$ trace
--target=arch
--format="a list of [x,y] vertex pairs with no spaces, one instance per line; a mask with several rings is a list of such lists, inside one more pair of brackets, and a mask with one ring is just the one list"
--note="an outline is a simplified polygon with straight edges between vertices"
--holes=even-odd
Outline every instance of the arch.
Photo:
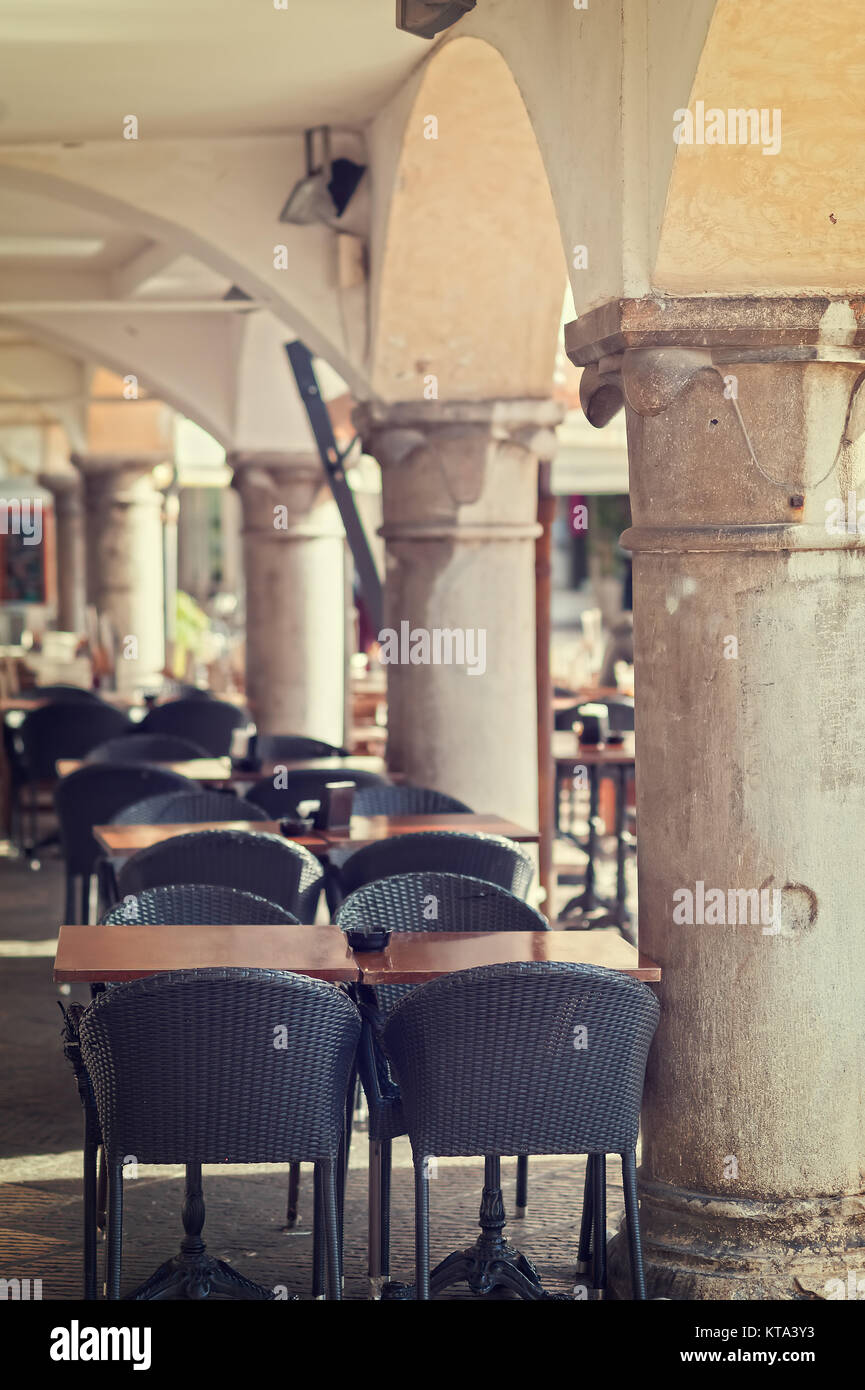
[[566,272],[555,211],[543,163],[523,100],[506,62],[493,46],[477,38],[458,38],[438,48],[402,100],[405,119],[397,130],[391,112],[390,135],[397,148],[390,181],[384,171],[384,136],[379,132],[378,199],[388,202],[377,253],[371,377],[374,393],[389,401],[423,398],[425,379],[435,378],[438,397],[451,400],[543,396],[550,390]]
[[[137,232],[188,253],[224,275],[283,322],[317,354],[330,363],[359,396],[370,394],[362,363],[366,340],[366,284],[343,290],[336,288],[337,233],[321,225],[293,226],[278,222],[278,213],[292,184],[305,172],[302,139],[292,136],[230,139],[94,142],[72,147],[21,146],[0,148],[0,185],[30,191],[97,212]],[[287,246],[290,269],[277,269],[274,264],[274,245]]]
[[862,185],[865,174],[865,116],[859,79],[865,65],[865,37],[858,0],[826,0],[822,3],[793,3],[789,0],[764,0],[758,7],[739,0],[718,0],[687,105],[693,115],[699,99],[709,108],[780,111],[780,150],[764,157],[761,147],[736,144],[679,144],[673,164],[653,278],[655,288],[674,293],[846,293],[865,289],[862,249]]

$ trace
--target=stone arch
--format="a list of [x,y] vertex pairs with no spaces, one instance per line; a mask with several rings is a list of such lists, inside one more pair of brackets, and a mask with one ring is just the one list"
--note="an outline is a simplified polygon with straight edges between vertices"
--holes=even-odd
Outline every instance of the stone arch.
[[385,173],[386,153],[377,164],[379,205],[382,211],[375,272],[371,378],[375,395],[394,401],[437,397],[450,400],[540,396],[549,393],[566,275],[556,214],[543,162],[523,99],[506,61],[490,43],[471,37],[454,39],[437,49],[403,98],[397,118],[391,113],[390,137],[401,115],[391,177]]
[[706,109],[754,108],[780,112],[780,148],[774,156],[740,144],[679,144],[672,166],[652,286],[671,293],[844,293],[865,288],[862,248],[862,185],[865,174],[865,118],[859,77],[865,64],[865,39],[857,0],[831,0],[827,3],[795,4],[787,0],[764,0],[758,7],[738,0],[718,0],[690,92],[689,111],[702,99]]

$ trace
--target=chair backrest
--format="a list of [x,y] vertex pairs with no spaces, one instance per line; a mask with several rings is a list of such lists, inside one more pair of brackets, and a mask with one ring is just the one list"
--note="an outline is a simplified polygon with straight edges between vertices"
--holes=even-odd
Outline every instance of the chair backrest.
[[288,924],[297,923],[298,919],[278,905],[259,895],[220,885],[204,884],[162,885],[127,896],[101,918],[104,925],[181,925]]
[[53,702],[92,702],[104,706],[108,705],[97,692],[89,689],[63,684],[56,684],[44,686],[37,686],[21,693],[26,698],[45,700]]
[[122,807],[159,792],[189,789],[195,785],[185,778],[169,770],[140,765],[94,764],[82,768],[59,781],[54,790],[54,801],[60,824],[61,842],[69,874],[91,874],[96,858],[102,853],[92,835],[92,826],[99,824],[109,824]]
[[[506,888],[467,875],[429,871],[400,874],[377,880],[357,889],[342,902],[333,920],[344,931],[370,931],[383,928],[392,932],[549,931],[548,921],[535,909]],[[361,997],[385,1013],[413,989],[412,985],[382,985],[373,989],[361,986]]]
[[316,858],[304,847],[270,833],[215,829],[179,835],[140,851],[126,861],[117,876],[119,897],[161,885],[210,883],[258,893],[295,915],[300,922],[313,923],[324,872]]
[[29,712],[16,733],[28,775],[32,780],[50,780],[56,777],[55,765],[58,759],[83,759],[98,745],[109,739],[131,732],[133,726],[124,713],[105,704],[88,701],[63,701],[39,707]]
[[358,849],[346,859],[339,870],[339,882],[344,896],[367,883],[396,874],[430,871],[464,874],[505,887],[521,898],[525,898],[532,881],[533,865],[531,858],[516,843],[501,836],[444,831],[434,831],[405,834],[374,842]]
[[457,873],[424,871],[398,874],[371,882],[355,890],[341,904],[334,918],[343,931],[370,931],[380,929],[396,932],[535,931],[549,929],[549,924],[539,911],[503,887],[474,877]]
[[121,809],[111,820],[116,824],[175,824],[220,821],[260,821],[268,819],[266,813],[262,808],[231,793],[201,789],[181,792],[169,791],[141,800]]
[[233,730],[246,723],[246,714],[232,704],[212,698],[187,697],[152,707],[137,728],[144,734],[169,734],[191,739],[206,750],[211,757],[229,755]]
[[361,788],[356,795],[353,810],[360,815],[388,815],[454,813],[471,813],[472,808],[455,798],[436,790],[416,786],[383,784]]
[[391,1010],[383,1032],[384,1048],[398,1076],[408,1130],[415,1155],[500,1155],[538,1153],[625,1153],[636,1146],[647,1055],[659,1018],[659,1004],[647,985],[610,969],[569,963],[523,962],[477,968],[452,974],[417,988]]
[[131,733],[123,737],[110,739],[92,749],[87,756],[87,762],[134,762],[169,763],[209,757],[207,750],[191,740],[173,735],[154,735]]
[[273,734],[258,734],[256,738],[256,756],[266,763],[271,762],[312,759],[322,757],[345,756],[349,753],[347,749],[305,736]]
[[260,779],[246,794],[248,800],[263,807],[272,819],[295,816],[300,803],[309,800],[320,800],[327,784],[339,781],[352,781],[356,787],[370,785],[383,781],[376,774],[360,771],[344,771],[338,769],[330,771],[308,770],[281,771],[272,779]]
[[[623,695],[614,698],[610,697],[593,703],[601,703],[607,710],[609,727],[611,731],[622,732],[633,732],[635,727],[634,698]],[[574,719],[579,718],[586,704],[582,704],[578,707]]]
[[360,1031],[358,1008],[335,986],[289,973],[265,970],[210,969],[165,973],[118,986],[98,996],[82,1016],[80,1030],[81,1054],[93,1088],[108,1162],[115,1165],[131,1154],[141,1163],[278,1162],[331,1160],[337,1155],[344,1127],[346,1090]]

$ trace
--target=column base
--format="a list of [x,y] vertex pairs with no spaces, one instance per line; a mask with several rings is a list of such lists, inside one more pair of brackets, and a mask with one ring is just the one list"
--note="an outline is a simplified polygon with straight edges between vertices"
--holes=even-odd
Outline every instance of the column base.
[[[779,1201],[698,1194],[662,1184],[640,1182],[640,1214],[648,1298],[680,1300],[805,1300],[858,1297],[865,1300],[865,1194],[788,1199]],[[631,1290],[626,1231],[623,1226],[608,1247],[608,1287],[611,1298],[630,1300]]]

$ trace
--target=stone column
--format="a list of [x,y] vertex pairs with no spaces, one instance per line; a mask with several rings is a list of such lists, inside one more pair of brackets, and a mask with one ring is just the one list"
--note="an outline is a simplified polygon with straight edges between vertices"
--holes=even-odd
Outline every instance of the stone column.
[[110,621],[116,647],[116,684],[121,691],[161,683],[165,657],[164,642],[162,523],[162,496],[152,482],[152,469],[164,456],[130,458],[123,456],[75,455],[73,461],[84,475],[87,528],[87,577],[88,601]]
[[56,534],[57,604],[56,627],[61,631],[84,633],[85,629],[86,577],[83,487],[80,474],[71,470],[67,473],[50,473],[40,476],[40,482],[52,492]]
[[388,762],[412,782],[454,795],[478,811],[496,813],[534,827],[538,814],[534,545],[537,534],[537,459],[552,455],[561,408],[549,400],[468,403],[423,402],[361,407],[356,416],[366,449],[381,462],[383,479],[383,536],[386,542],[385,625],[397,643],[382,644],[388,679]]
[[246,660],[248,701],[260,732],[308,735],[340,746],[344,739],[345,640],[344,531],[317,457],[309,454],[238,453],[228,457],[242,502],[246,605]]
[[[848,494],[865,495],[865,338],[860,305],[839,300],[622,300],[586,315],[568,329],[568,352],[584,372],[583,401],[592,423],[603,424],[625,397],[634,524],[622,540],[634,556],[639,924],[640,947],[663,967],[661,1023],[650,1058],[643,1122],[641,1204],[651,1297],[733,1299],[821,1297],[863,1265],[865,1126],[865,946],[862,851],[865,787],[861,762],[865,739],[865,552],[854,499],[847,529]],[[612,1276],[628,1297],[621,1235],[612,1250]],[[767,892],[756,915],[755,892]],[[832,526],[843,503],[844,525]]]

